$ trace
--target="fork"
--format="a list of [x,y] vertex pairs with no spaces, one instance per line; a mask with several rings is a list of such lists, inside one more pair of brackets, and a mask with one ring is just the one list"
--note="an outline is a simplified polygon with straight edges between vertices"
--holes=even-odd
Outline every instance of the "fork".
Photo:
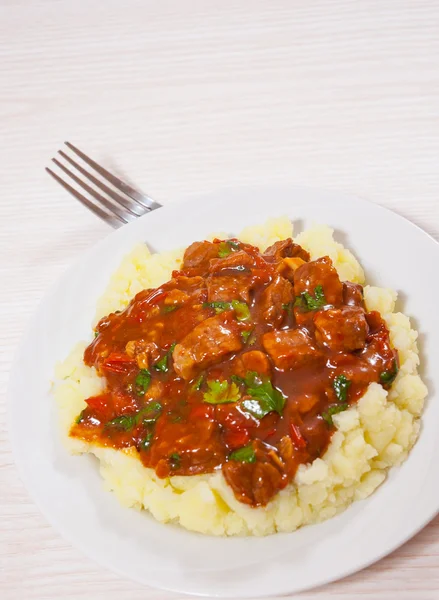
[[[77,175],[57,158],[52,158],[53,163],[73,182],[87,192],[88,197],[81,193],[51,169],[46,167],[47,172],[70,193],[86,207],[112,227],[117,228],[145,214],[162,206],[147,195],[135,189],[105,169],[69,142],[65,142],[65,146],[69,149],[96,173],[91,172],[82,166],[62,150],[58,150],[58,155],[84,177],[81,178]],[[105,194],[105,196],[89,185],[88,181]]]

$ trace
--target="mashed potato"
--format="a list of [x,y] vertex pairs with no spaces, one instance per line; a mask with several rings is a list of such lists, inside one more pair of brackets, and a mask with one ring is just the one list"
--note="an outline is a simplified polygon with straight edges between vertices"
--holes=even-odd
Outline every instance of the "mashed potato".
[[[55,392],[63,438],[71,453],[91,452],[100,460],[100,471],[107,489],[113,491],[124,506],[147,509],[158,521],[178,523],[189,530],[215,535],[265,535],[277,532],[290,532],[304,525],[325,520],[344,510],[353,501],[366,498],[384,481],[389,468],[405,460],[419,433],[419,420],[427,390],[417,372],[419,362],[416,331],[411,328],[409,318],[395,311],[396,292],[366,285],[364,292],[367,309],[379,311],[389,327],[391,342],[399,352],[401,368],[389,393],[376,383],[372,383],[357,405],[333,417],[336,428],[327,451],[323,457],[299,468],[294,481],[282,491],[265,507],[252,508],[237,501],[221,473],[184,477],[180,475],[160,480],[153,470],[142,466],[135,449],[124,451],[96,446],[67,436],[71,425],[85,405],[85,398],[97,394],[106,385],[94,369],[83,365],[82,356],[86,343],[78,345],[64,363],[57,367]],[[98,304],[96,320],[113,311],[126,307],[133,296],[142,289],[157,286],[170,278],[171,272],[182,263],[182,250],[151,255],[145,245],[139,245],[123,260]],[[363,270],[351,252],[333,239],[333,230],[325,226],[317,226],[301,233],[294,239],[310,252],[312,260],[324,255],[330,256],[342,280],[364,284]],[[257,246],[262,250],[276,241],[293,235],[292,226],[288,218],[270,219],[264,226],[245,228],[239,238]]]

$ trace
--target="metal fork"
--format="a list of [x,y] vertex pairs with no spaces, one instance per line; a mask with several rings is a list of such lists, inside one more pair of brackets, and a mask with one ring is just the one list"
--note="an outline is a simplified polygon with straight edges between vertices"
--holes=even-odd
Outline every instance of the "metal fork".
[[[77,175],[57,158],[51,158],[56,166],[73,182],[88,193],[88,197],[81,193],[51,169],[46,166],[46,171],[71,194],[92,212],[114,228],[118,228],[144,214],[161,207],[161,205],[145,194],[133,188],[98,164],[68,141],[64,144],[87,165],[93,169],[96,173],[91,172],[82,166],[62,150],[57,151],[59,156],[83,176],[82,178]],[[95,188],[100,189],[105,195],[98,192]],[[96,187],[91,187],[87,181]]]

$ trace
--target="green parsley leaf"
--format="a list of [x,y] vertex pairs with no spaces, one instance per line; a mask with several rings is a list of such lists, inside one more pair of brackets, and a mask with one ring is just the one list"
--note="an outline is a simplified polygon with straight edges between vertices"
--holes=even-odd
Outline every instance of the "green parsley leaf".
[[321,308],[327,304],[323,289],[321,285],[318,285],[314,290],[314,296],[313,296],[307,292],[303,292],[295,301],[295,306],[302,306],[303,309],[307,311],[312,311],[317,310]]
[[179,454],[177,453],[172,453],[169,457],[169,461],[172,468],[174,469],[178,469],[180,466],[181,462],[181,458]]
[[153,365],[154,369],[165,373],[168,372],[168,353],[166,353],[158,362]]
[[211,404],[217,404],[237,402],[240,398],[240,391],[235,383],[230,383],[226,380],[222,381],[216,380],[211,380],[206,382],[209,389],[206,393],[205,391],[203,398],[204,402]]
[[183,416],[175,411],[169,411],[167,414],[169,422],[172,423],[177,423],[182,421],[183,420]]
[[99,332],[98,331],[94,331],[94,338],[96,338],[99,334]]
[[332,417],[335,414],[342,412],[347,409],[348,409],[348,404],[344,403],[342,404],[334,405],[330,406],[326,412],[322,414],[322,417],[328,425],[329,426],[333,426],[333,422]]
[[83,409],[76,419],[75,422],[76,424],[80,424],[84,418],[85,417],[85,413],[86,409]]
[[178,309],[180,307],[177,305],[168,305],[163,307],[163,312],[166,314],[174,311]]
[[265,376],[260,376],[254,372],[248,372],[244,382],[247,389],[247,393],[251,398],[243,401],[242,406],[250,413],[254,416],[260,419],[269,413],[274,411],[281,415],[285,404],[286,399],[280,391],[274,388],[269,378]]
[[219,244],[218,255],[221,259],[222,258],[226,257],[233,251],[227,242],[222,242]]
[[256,460],[256,455],[254,450],[251,444],[248,445],[233,451],[229,456],[229,459],[234,461],[248,463],[254,463]]
[[232,308],[231,303],[229,302],[215,301],[217,302],[207,302],[203,303],[203,308],[211,308],[215,309],[216,314],[219,314],[223,312]]
[[241,332],[241,336],[244,343],[247,343],[250,337],[253,332],[253,330],[249,330]]
[[136,391],[139,395],[144,395],[150,385],[151,377],[149,370],[145,369],[141,369],[136,377],[135,381],[135,385]]
[[191,389],[191,391],[198,391],[201,389],[205,376],[204,374],[201,374],[196,381],[192,384]]
[[384,385],[388,385],[392,384],[395,379],[397,375],[399,370],[396,359],[394,359],[393,364],[391,370],[385,371],[380,374],[380,382]]
[[239,250],[239,245],[238,243],[231,240],[226,241],[222,242],[219,245],[218,255],[220,258],[224,258],[231,254],[233,252],[237,250]]
[[217,301],[215,302],[207,302],[203,303],[203,308],[214,308],[217,315],[227,310],[235,309],[236,317],[238,321],[245,321],[249,320],[251,316],[249,308],[246,303],[238,300],[234,300],[230,302]]
[[348,390],[352,382],[349,380],[343,374],[338,376],[334,379],[333,386],[337,399],[341,402],[346,402]]
[[235,311],[237,320],[241,322],[249,320],[251,318],[251,314],[248,305],[245,303],[237,300],[233,300],[231,303],[232,306]]
[[140,446],[140,450],[146,451],[149,450],[150,447],[152,443],[153,437],[153,433],[148,433],[142,441],[141,440]]
[[[292,311],[295,305],[295,303],[294,302],[290,302],[282,305],[283,310],[287,311],[290,314]],[[296,300],[297,302],[297,299]]]
[[153,368],[158,371],[166,373],[169,369],[168,362],[168,360],[172,353],[176,345],[175,341],[166,353],[158,362],[153,365]]
[[145,425],[150,423],[154,423],[158,418],[162,412],[163,408],[161,403],[157,401],[150,401],[146,406],[141,409],[137,415],[137,421],[141,422]]
[[131,415],[123,415],[113,419],[107,423],[107,426],[113,427],[127,431],[133,427],[136,423],[136,418]]

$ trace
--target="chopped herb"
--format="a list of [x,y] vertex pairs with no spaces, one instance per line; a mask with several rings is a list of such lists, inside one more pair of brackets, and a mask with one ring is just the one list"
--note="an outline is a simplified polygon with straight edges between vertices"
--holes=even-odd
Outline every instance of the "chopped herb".
[[83,420],[85,416],[85,413],[86,409],[83,409],[76,419],[76,421],[75,419],[76,424],[80,424]]
[[165,373],[168,372],[168,353],[166,353],[158,362],[154,364],[154,369]]
[[148,433],[142,441],[141,440],[140,446],[140,450],[146,451],[149,450],[150,447],[152,443],[153,437],[153,433]]
[[211,308],[215,309],[216,314],[219,314],[223,312],[232,308],[231,303],[229,302],[215,301],[217,302],[207,302],[203,303],[203,308]]
[[203,308],[211,308],[215,309],[216,315],[228,310],[234,309],[238,321],[247,321],[251,316],[249,308],[246,303],[238,300],[234,300],[230,302],[217,301],[215,302],[207,302],[203,303]]
[[180,467],[181,461],[180,455],[177,453],[172,453],[169,457],[169,461],[173,469],[177,469]]
[[233,252],[239,249],[239,245],[238,243],[231,240],[226,241],[222,242],[219,245],[218,255],[221,259],[226,257]]
[[158,371],[166,373],[169,369],[168,362],[168,360],[172,353],[176,345],[175,341],[166,353],[158,362],[153,365],[153,368]]
[[382,372],[380,375],[380,382],[385,385],[388,385],[392,384],[396,377],[399,371],[396,359],[395,360],[394,358],[392,367],[390,370]]
[[183,418],[180,414],[170,411],[168,414],[169,421],[172,423],[176,423],[181,422]]
[[141,369],[136,377],[135,381],[135,385],[136,391],[139,395],[144,395],[150,385],[151,377],[149,370],[145,369]]
[[204,374],[201,374],[191,387],[191,391],[198,391],[201,389],[204,379]]
[[247,343],[253,331],[254,330],[249,330],[241,332],[241,336],[244,343]]
[[307,292],[303,292],[295,301],[295,306],[301,305],[306,311],[312,311],[317,310],[321,308],[327,304],[323,289],[321,285],[317,285],[314,290],[314,296],[313,296]]
[[150,401],[146,406],[141,409],[137,415],[137,421],[141,422],[145,425],[152,423],[156,421],[160,415],[163,409],[162,404],[157,401]]
[[243,401],[242,406],[254,416],[261,419],[269,413],[274,411],[281,415],[285,404],[285,398],[281,392],[274,387],[268,377],[259,375],[255,372],[249,372],[244,380],[244,383],[247,389],[247,393],[251,398]]
[[338,376],[334,379],[333,386],[337,399],[341,402],[346,402],[348,390],[352,382],[349,380],[343,374]]
[[334,405],[330,406],[326,412],[322,414],[322,417],[328,425],[329,426],[333,426],[333,422],[332,417],[335,414],[342,412],[348,408],[348,404],[344,403],[342,404]]
[[283,310],[288,311],[286,312],[291,313],[295,304],[294,302],[290,302],[282,305]]
[[172,312],[178,309],[180,307],[177,305],[168,305],[163,307],[163,311],[165,314],[168,313]]
[[254,450],[251,444],[247,445],[234,451],[229,455],[229,459],[234,461],[248,463],[254,463],[256,460],[256,455]]
[[240,398],[240,391],[235,383],[230,383],[226,380],[222,381],[216,380],[211,380],[206,382],[209,389],[206,393],[205,391],[203,398],[204,402],[211,404],[217,404],[237,402]]
[[253,329],[251,336],[249,337],[248,344],[250,346],[254,345],[256,343],[257,337]]
[[127,431],[132,428],[133,428],[136,423],[136,418],[131,415],[123,415],[113,419],[107,423],[107,426],[113,427]]
[[221,258],[227,257],[232,251],[232,250],[227,242],[221,242],[219,245],[218,256]]
[[96,338],[99,334],[99,332],[98,331],[94,331],[94,337]]
[[232,306],[235,311],[237,320],[240,321],[245,321],[249,320],[251,316],[249,308],[247,304],[243,302],[237,300],[233,300],[231,303]]

